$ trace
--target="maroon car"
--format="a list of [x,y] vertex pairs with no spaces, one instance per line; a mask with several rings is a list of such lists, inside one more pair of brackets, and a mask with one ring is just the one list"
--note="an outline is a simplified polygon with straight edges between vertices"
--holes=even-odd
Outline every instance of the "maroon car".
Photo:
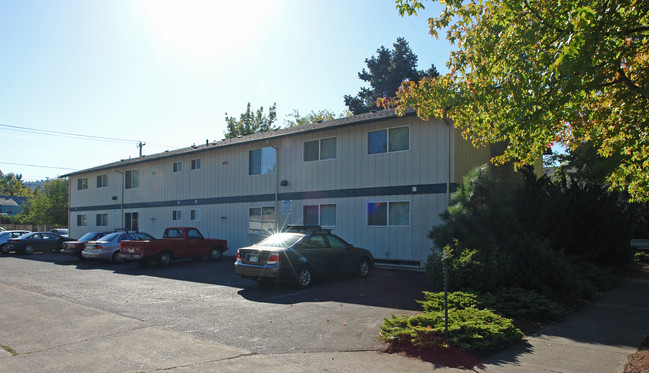
[[108,234],[113,232],[107,231],[109,232],[88,232],[77,241],[65,241],[62,245],[61,253],[82,258],[81,252],[85,249],[86,242],[91,241],[95,241],[104,236]]

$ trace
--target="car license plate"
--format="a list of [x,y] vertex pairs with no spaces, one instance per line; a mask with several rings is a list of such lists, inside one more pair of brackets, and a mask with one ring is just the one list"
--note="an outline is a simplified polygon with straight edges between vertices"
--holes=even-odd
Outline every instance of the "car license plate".
[[249,258],[249,261],[253,263],[255,263],[259,262],[259,256],[255,255],[251,255]]

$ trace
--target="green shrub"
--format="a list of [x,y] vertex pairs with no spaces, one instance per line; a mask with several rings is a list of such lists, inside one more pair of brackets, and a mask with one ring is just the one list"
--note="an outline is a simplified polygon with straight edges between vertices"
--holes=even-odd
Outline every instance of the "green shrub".
[[391,320],[386,319],[381,327],[381,337],[391,343],[410,344],[419,348],[436,347],[448,347],[449,344],[468,351],[490,351],[503,348],[518,342],[522,339],[523,333],[513,325],[512,321],[488,310],[469,307],[461,310],[453,309],[448,312],[448,340],[444,339],[444,312],[431,312],[411,317],[397,317],[393,315]]
[[636,252],[634,255],[634,261],[636,262],[649,263],[649,253],[645,252]]

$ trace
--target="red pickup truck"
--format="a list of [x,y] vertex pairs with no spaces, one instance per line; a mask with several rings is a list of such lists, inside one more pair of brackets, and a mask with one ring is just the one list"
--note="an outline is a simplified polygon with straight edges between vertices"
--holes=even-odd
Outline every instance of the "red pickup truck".
[[213,260],[219,260],[227,249],[227,241],[220,239],[212,239],[204,238],[202,234],[196,228],[188,227],[170,227],[165,230],[162,239],[121,241],[120,246],[120,256],[133,260],[138,260],[140,264],[145,265],[155,262],[163,266],[169,265],[172,259],[189,258],[199,259],[205,256]]

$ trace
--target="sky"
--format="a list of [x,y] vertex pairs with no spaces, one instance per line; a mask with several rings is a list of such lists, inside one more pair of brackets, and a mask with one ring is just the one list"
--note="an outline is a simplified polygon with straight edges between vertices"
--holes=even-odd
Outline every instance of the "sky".
[[451,47],[444,38],[436,39],[428,34],[427,18],[438,15],[440,7],[436,4],[425,2],[427,9],[415,17],[399,17],[393,0],[263,0],[259,1],[155,0],[0,0],[0,171],[22,174],[24,181],[35,181],[138,156],[138,142],[144,142],[143,154],[153,154],[224,138],[226,114],[238,118],[250,101],[253,109],[277,105],[277,125],[284,126],[288,115],[297,109],[302,115],[324,109],[339,114],[345,112],[344,95],[356,95],[365,84],[357,75],[381,45],[391,49],[398,37],[404,37],[419,60],[418,69],[425,70],[433,64],[444,74]]

